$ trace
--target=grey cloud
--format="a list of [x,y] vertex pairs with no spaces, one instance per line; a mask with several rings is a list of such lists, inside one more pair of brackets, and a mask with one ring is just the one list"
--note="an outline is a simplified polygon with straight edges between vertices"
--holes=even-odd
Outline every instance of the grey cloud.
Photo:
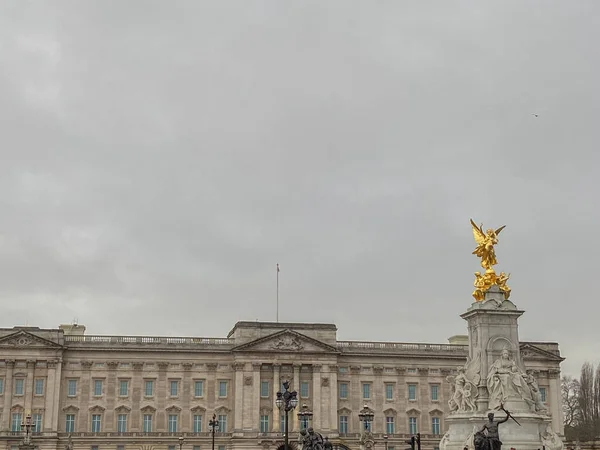
[[2,140],[0,175],[0,296],[6,305],[2,326],[27,323],[51,327],[76,317],[93,333],[224,335],[237,320],[275,319],[275,263],[281,263],[281,319],[337,323],[340,338],[439,342],[466,329],[458,315],[469,306],[473,271],[478,270],[467,218],[493,225],[507,224],[498,251],[501,270],[511,272],[514,301],[527,312],[520,323],[523,339],[559,341],[568,359],[563,368],[573,374],[599,343],[592,300],[598,243],[590,236],[597,227],[598,107],[597,3],[552,1],[460,2],[241,2],[55,2],[51,5],[20,1],[0,5],[0,125]]

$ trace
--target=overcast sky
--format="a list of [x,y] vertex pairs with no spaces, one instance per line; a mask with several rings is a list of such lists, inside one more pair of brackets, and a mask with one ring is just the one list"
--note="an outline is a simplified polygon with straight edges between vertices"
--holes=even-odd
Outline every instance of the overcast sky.
[[473,272],[479,269],[468,218],[492,227],[508,225],[500,236],[497,269],[511,273],[512,300],[526,312],[520,321],[520,340],[558,341],[566,359],[562,370],[576,375],[585,359],[597,363],[600,344],[597,291],[600,213],[598,205],[600,149],[600,1],[584,1],[320,1],[38,1],[10,0],[0,2],[0,298],[3,305],[0,326],[31,325],[51,328],[77,319],[92,334],[124,334],[225,336],[237,320],[276,320],[276,263],[280,264],[280,321],[335,322],[339,339],[443,342],[453,334],[466,334],[466,323],[458,316],[472,304]]

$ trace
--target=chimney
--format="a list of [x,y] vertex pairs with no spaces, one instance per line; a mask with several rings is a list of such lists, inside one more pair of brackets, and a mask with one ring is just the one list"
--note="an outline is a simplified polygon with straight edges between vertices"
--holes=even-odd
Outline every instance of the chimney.
[[59,326],[59,329],[64,331],[64,335],[74,335],[81,336],[85,334],[86,327],[84,325],[74,324],[64,324]]

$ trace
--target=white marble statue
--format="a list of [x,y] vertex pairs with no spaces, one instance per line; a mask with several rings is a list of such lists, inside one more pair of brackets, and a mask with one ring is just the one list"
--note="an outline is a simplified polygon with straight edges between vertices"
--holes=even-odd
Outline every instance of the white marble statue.
[[446,450],[448,445],[450,442],[450,435],[448,430],[443,436],[439,444],[439,450]]
[[533,370],[526,370],[526,380],[531,392],[532,398],[534,402],[534,407],[536,412],[543,414],[547,414],[547,409],[542,401],[540,392],[538,384],[533,374]]
[[564,446],[563,442],[557,434],[552,430],[551,425],[548,425],[545,431],[539,435],[546,450],[563,450]]
[[491,365],[487,378],[487,387],[489,395],[489,409],[498,409],[504,403],[511,398],[522,399],[533,408],[535,405],[531,391],[524,374],[512,358],[508,349],[504,348],[500,357]]
[[478,392],[477,387],[480,381],[481,377],[480,373],[481,369],[481,359],[479,350],[476,350],[472,359],[467,358],[467,361],[463,367],[459,368],[456,376],[451,376],[447,377],[447,381],[451,383],[451,397],[448,403],[451,412],[464,412],[476,410],[475,400],[478,396]]

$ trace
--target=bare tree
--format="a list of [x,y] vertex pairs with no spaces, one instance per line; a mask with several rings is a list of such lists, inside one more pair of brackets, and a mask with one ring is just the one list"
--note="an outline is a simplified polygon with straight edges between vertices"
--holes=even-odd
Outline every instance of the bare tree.
[[579,432],[579,439],[585,441],[594,439],[598,433],[598,429],[600,413],[599,409],[600,405],[600,372],[596,369],[596,378],[594,375],[594,366],[587,362],[582,365],[579,385],[578,406],[580,415]]
[[579,381],[573,377],[567,376],[563,376],[561,381],[563,414],[565,427],[576,428],[580,423],[581,419],[579,409]]

